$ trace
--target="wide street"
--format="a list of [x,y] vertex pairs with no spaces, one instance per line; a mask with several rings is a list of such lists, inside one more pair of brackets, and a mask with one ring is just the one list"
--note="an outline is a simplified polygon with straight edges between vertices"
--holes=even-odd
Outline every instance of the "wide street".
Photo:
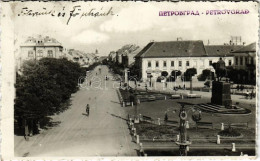
[[[31,137],[29,141],[25,141],[22,136],[15,136],[15,155],[18,156],[41,157],[46,156],[50,157],[55,156],[69,157],[78,156],[136,156],[137,154],[135,149],[137,149],[136,145],[132,142],[126,122],[126,114],[124,110],[120,105],[116,91],[113,87],[114,81],[109,80],[105,82],[105,75],[109,75],[108,68],[105,66],[101,66],[101,75],[99,72],[98,67],[90,74],[93,76],[97,76],[96,80],[100,81],[101,85],[99,86],[104,89],[95,88],[100,84],[92,82],[92,87],[88,89],[82,88],[76,93],[72,95],[70,108],[66,111],[57,115],[53,116],[53,122],[58,122],[57,126],[51,128],[42,132],[38,135]],[[89,117],[84,114],[88,103],[90,106],[90,115]]]

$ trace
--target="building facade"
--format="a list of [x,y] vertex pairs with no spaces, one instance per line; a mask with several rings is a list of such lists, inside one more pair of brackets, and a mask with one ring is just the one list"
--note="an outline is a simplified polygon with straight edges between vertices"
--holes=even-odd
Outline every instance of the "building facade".
[[[242,71],[238,73],[238,79],[242,79],[244,82],[249,81],[249,82],[254,84],[256,80],[256,43],[252,43],[246,46],[231,53],[234,54],[234,66],[233,64],[234,69],[235,69]],[[243,72],[244,74],[241,73]]]
[[234,62],[233,56],[228,52],[235,49],[240,47],[222,46],[215,47],[209,46],[204,46],[203,41],[169,41],[167,42],[151,42],[145,47],[135,56],[137,64],[139,67],[143,81],[148,80],[149,75],[152,75],[152,79],[156,80],[160,76],[163,71],[165,71],[170,75],[172,71],[177,70],[181,71],[183,73],[190,68],[197,68],[197,75],[201,74],[204,69],[212,70],[212,64],[218,62],[221,56],[227,66],[232,66]]
[[48,36],[44,37],[40,35],[36,37],[28,37],[25,43],[21,44],[20,47],[20,54],[18,62],[20,64],[27,60],[38,60],[42,58],[48,57],[53,58],[60,58],[64,57],[63,48],[63,46],[55,39]]

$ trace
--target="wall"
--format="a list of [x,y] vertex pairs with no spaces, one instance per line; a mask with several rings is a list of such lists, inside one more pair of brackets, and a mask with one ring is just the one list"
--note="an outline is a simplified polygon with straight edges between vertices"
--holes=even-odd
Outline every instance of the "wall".
[[[173,57],[169,58],[143,58],[142,61],[142,76],[143,80],[147,80],[147,70],[152,70],[153,80],[157,79],[157,77],[161,75],[161,72],[158,71],[167,71],[169,74],[174,70],[179,70],[183,73],[189,68],[196,68],[197,70],[197,75],[201,74],[204,69],[206,69],[210,68],[209,60],[210,61],[212,61],[212,63],[219,61],[220,57]],[[227,67],[228,65],[229,59],[231,62],[232,65],[233,63],[233,57],[224,57],[223,59],[225,62]],[[155,67],[156,61],[159,61],[159,67]],[[152,67],[148,68],[148,62],[151,61],[151,66]],[[166,67],[163,66],[163,62],[166,61],[167,65]],[[179,67],[179,61],[183,62],[181,67]],[[171,61],[174,61],[174,66],[171,66]],[[186,66],[186,61],[189,61],[189,66]],[[157,70],[158,72],[157,73],[153,70]]]

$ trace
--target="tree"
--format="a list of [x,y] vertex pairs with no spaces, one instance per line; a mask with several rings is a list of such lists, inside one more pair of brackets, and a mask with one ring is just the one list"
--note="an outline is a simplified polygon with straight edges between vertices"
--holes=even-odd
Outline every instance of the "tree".
[[192,117],[193,121],[196,122],[196,131],[198,126],[197,125],[197,124],[201,119],[201,111],[197,109],[193,112]]
[[194,77],[194,75],[198,73],[197,72],[196,68],[189,68],[189,70],[188,68],[184,74],[185,79],[186,81],[190,81],[193,75]]
[[208,77],[209,79],[211,75],[212,77],[211,72],[209,69],[205,69],[201,72],[203,73],[198,77],[199,81],[205,81]]
[[162,73],[161,71],[161,76],[166,77],[168,76],[168,72],[167,71],[163,71]]
[[16,93],[14,109],[15,113],[15,117],[22,118],[21,120],[27,120],[27,122],[33,122],[35,125],[37,121],[49,115],[62,111],[62,106],[70,97],[72,93],[76,92],[78,83],[78,78],[85,75],[85,70],[80,67],[78,63],[71,62],[65,59],[44,58],[38,61],[31,60],[24,63],[22,67],[22,75],[17,74],[15,88],[16,86]]
[[[173,70],[171,73],[171,78],[173,78],[169,80],[174,81],[178,78],[177,77],[181,75],[183,73],[179,70]],[[175,77],[176,75],[176,79]]]

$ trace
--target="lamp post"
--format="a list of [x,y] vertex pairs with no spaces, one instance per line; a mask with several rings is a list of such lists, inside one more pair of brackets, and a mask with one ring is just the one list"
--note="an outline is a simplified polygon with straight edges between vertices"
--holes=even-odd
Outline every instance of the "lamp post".
[[185,107],[185,105],[194,105],[192,104],[183,102],[179,102],[181,105],[180,114],[179,112],[180,122],[180,128],[179,126],[180,132],[180,137],[179,141],[176,141],[176,144],[180,146],[179,147],[180,156],[187,156],[187,146],[188,146],[192,143],[189,141],[187,141],[187,134],[186,125],[187,113]]

